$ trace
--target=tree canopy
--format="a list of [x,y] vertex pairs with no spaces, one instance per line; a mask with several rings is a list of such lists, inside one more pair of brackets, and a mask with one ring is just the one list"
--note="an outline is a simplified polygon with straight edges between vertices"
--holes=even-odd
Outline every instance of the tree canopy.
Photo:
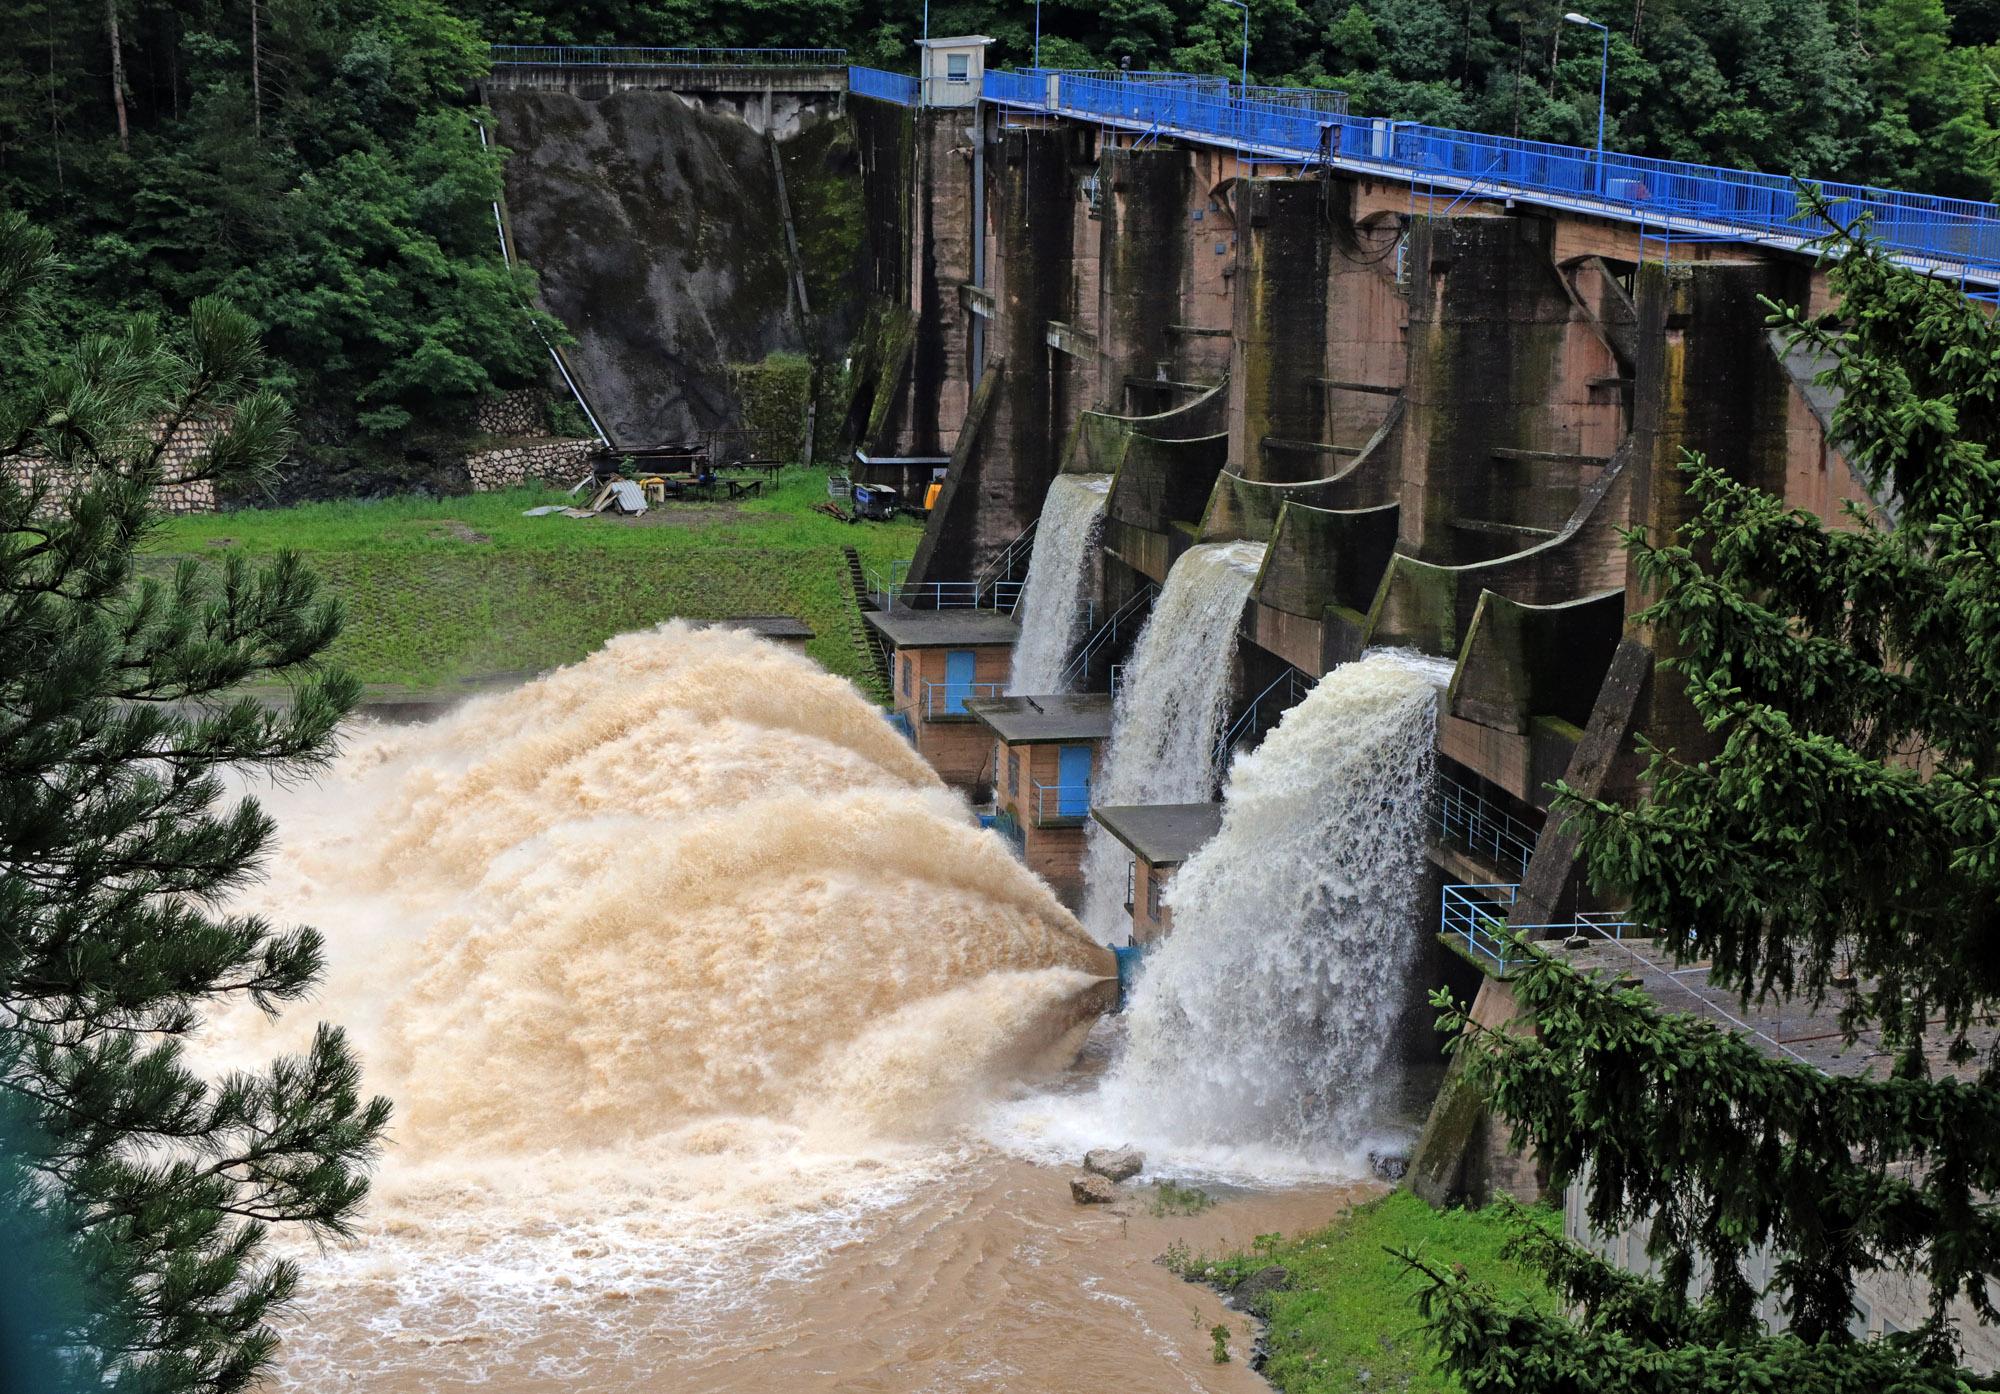
[[270,351],[263,381],[315,415],[308,425],[393,430],[420,416],[455,413],[483,395],[536,378],[545,362],[526,273],[509,271],[499,257],[491,203],[499,194],[502,151],[483,147],[470,89],[487,67],[486,41],[473,24],[435,0],[122,0],[79,5],[0,0],[0,29],[11,41],[0,61],[0,205],[26,212],[56,235],[67,268],[58,290],[65,323],[106,331],[134,312],[179,315],[200,297],[222,294],[252,319]]

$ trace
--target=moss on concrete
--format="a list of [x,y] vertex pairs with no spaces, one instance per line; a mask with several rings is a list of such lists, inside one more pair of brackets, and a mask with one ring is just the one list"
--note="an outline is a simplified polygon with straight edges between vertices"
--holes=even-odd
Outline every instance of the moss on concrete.
[[741,414],[749,448],[756,456],[789,462],[803,461],[808,407],[813,400],[814,378],[812,363],[801,354],[778,352],[767,355],[760,363],[731,365],[730,376]]

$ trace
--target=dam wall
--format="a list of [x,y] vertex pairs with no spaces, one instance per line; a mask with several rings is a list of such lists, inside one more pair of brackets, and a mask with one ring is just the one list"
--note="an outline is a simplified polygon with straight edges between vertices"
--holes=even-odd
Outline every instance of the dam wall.
[[[1037,658],[1070,694],[1152,681],[1189,567],[1239,548],[1247,591],[1217,669],[1176,679],[1181,691],[1216,683],[1214,779],[1333,671],[1384,648],[1416,651],[1450,670],[1430,738],[1438,779],[1428,801],[1422,968],[1436,982],[1441,953],[1489,1025],[1513,1012],[1502,969],[1457,940],[1435,910],[1446,887],[1493,896],[1484,912],[1540,936],[1602,910],[1578,868],[1575,840],[1547,816],[1557,780],[1602,797],[1630,797],[1642,776],[1636,734],[1694,753],[1705,740],[1669,669],[1667,640],[1634,619],[1649,600],[1622,538],[1635,525],[1664,542],[1690,517],[1683,463],[1692,453],[1827,519],[1873,501],[1828,430],[1831,404],[1767,328],[1768,302],[1825,308],[1825,278],[1807,252],[1766,239],[1680,238],[1629,220],[1334,165],[1268,159],[1247,148],[1035,110],[1033,95],[918,112],[912,271],[918,329],[902,419],[930,424],[903,439],[950,455],[949,476],[911,574],[978,593],[1001,559],[1018,552],[1057,471],[1108,481],[1094,554],[1065,567],[1084,589],[1070,663]],[[1415,1154],[1417,1189],[1433,1199],[1537,1189],[1533,1158],[1515,1155],[1482,1103],[1448,1081]],[[1113,778],[1135,755],[1114,722],[1098,799],[1129,832],[1149,801],[1165,816],[1211,795]],[[1095,931],[1118,933],[1124,863],[1142,857],[1121,835],[1091,838],[1081,871]],[[1162,700],[1117,688],[1120,712]]]

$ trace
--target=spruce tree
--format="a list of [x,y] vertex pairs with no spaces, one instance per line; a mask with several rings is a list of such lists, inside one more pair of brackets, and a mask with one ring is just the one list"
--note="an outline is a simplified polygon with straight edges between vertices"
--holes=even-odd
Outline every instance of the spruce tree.
[[[1946,1390],[1969,1387],[1948,1307],[1963,1298],[1982,1321],[1995,1319],[1987,1285],[2000,1271],[2000,1067],[1992,1031],[2000,990],[2000,349],[1993,316],[1949,286],[1893,265],[1851,227],[1826,242],[1838,310],[1817,320],[1774,305],[1773,323],[1831,360],[1822,380],[1839,394],[1834,434],[1888,505],[1887,515],[1836,530],[1698,459],[1685,463],[1699,516],[1676,537],[1629,538],[1653,601],[1639,618],[1678,641],[1672,667],[1715,745],[1706,759],[1646,746],[1645,794],[1631,807],[1560,794],[1559,810],[1582,821],[1587,870],[1681,961],[1709,960],[1712,981],[1751,1001],[1788,997],[1836,1007],[1847,1032],[1879,1031],[1889,1064],[1859,1077],[1828,1075],[1544,955],[1514,985],[1534,1033],[1480,1031],[1454,1010],[1445,1019],[1520,1145],[1536,1147],[1555,1187],[1584,1183],[1590,1219],[1607,1231],[1649,1221],[1654,1277],[1629,1275],[1564,1241],[1530,1233],[1520,1244],[1572,1306],[1568,1317],[1514,1307],[1409,1255],[1426,1276],[1421,1300],[1446,1365],[1472,1391]],[[1856,1275],[1900,1268],[1930,1298],[1921,1329],[1873,1341],[1850,1335]],[[1759,1322],[1744,1259],[1767,1243],[1779,1257],[1775,1286],[1789,1330],[1774,1336]]]
[[[59,1229],[89,1298],[44,1338],[81,1386],[147,1391],[240,1390],[268,1363],[275,1341],[268,1319],[296,1290],[296,1269],[265,1252],[271,1224],[342,1233],[357,1210],[389,1106],[361,1095],[356,1061],[339,1030],[322,1026],[308,1051],[254,1071],[206,1079],[184,1059],[184,1042],[215,1006],[247,1000],[272,1013],[306,993],[321,972],[320,937],[219,908],[257,870],[274,828],[253,800],[228,797],[224,774],[296,776],[325,760],[357,686],[321,664],[341,614],[294,557],[253,568],[237,558],[150,576],[138,566],[169,439],[199,424],[213,433],[197,476],[238,479],[273,469],[290,436],[282,404],[255,386],[260,367],[255,327],[223,303],[200,301],[177,335],[140,323],[117,337],[92,338],[30,374],[0,378],[0,1089],[27,1118],[8,1168],[26,1168],[35,1211]],[[49,240],[17,216],[0,216],[0,347],[50,340],[33,322],[36,295],[50,272]],[[239,694],[244,683],[288,685],[290,703],[278,709]]]

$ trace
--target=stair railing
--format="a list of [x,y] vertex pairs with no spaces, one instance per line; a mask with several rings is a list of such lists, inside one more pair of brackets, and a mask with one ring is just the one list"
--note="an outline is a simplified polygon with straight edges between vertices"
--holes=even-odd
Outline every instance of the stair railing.
[[1079,646],[1062,671],[1058,685],[1064,691],[1071,690],[1089,671],[1093,658],[1123,632],[1144,623],[1158,592],[1157,586],[1148,583],[1123,603],[1094,631]]

